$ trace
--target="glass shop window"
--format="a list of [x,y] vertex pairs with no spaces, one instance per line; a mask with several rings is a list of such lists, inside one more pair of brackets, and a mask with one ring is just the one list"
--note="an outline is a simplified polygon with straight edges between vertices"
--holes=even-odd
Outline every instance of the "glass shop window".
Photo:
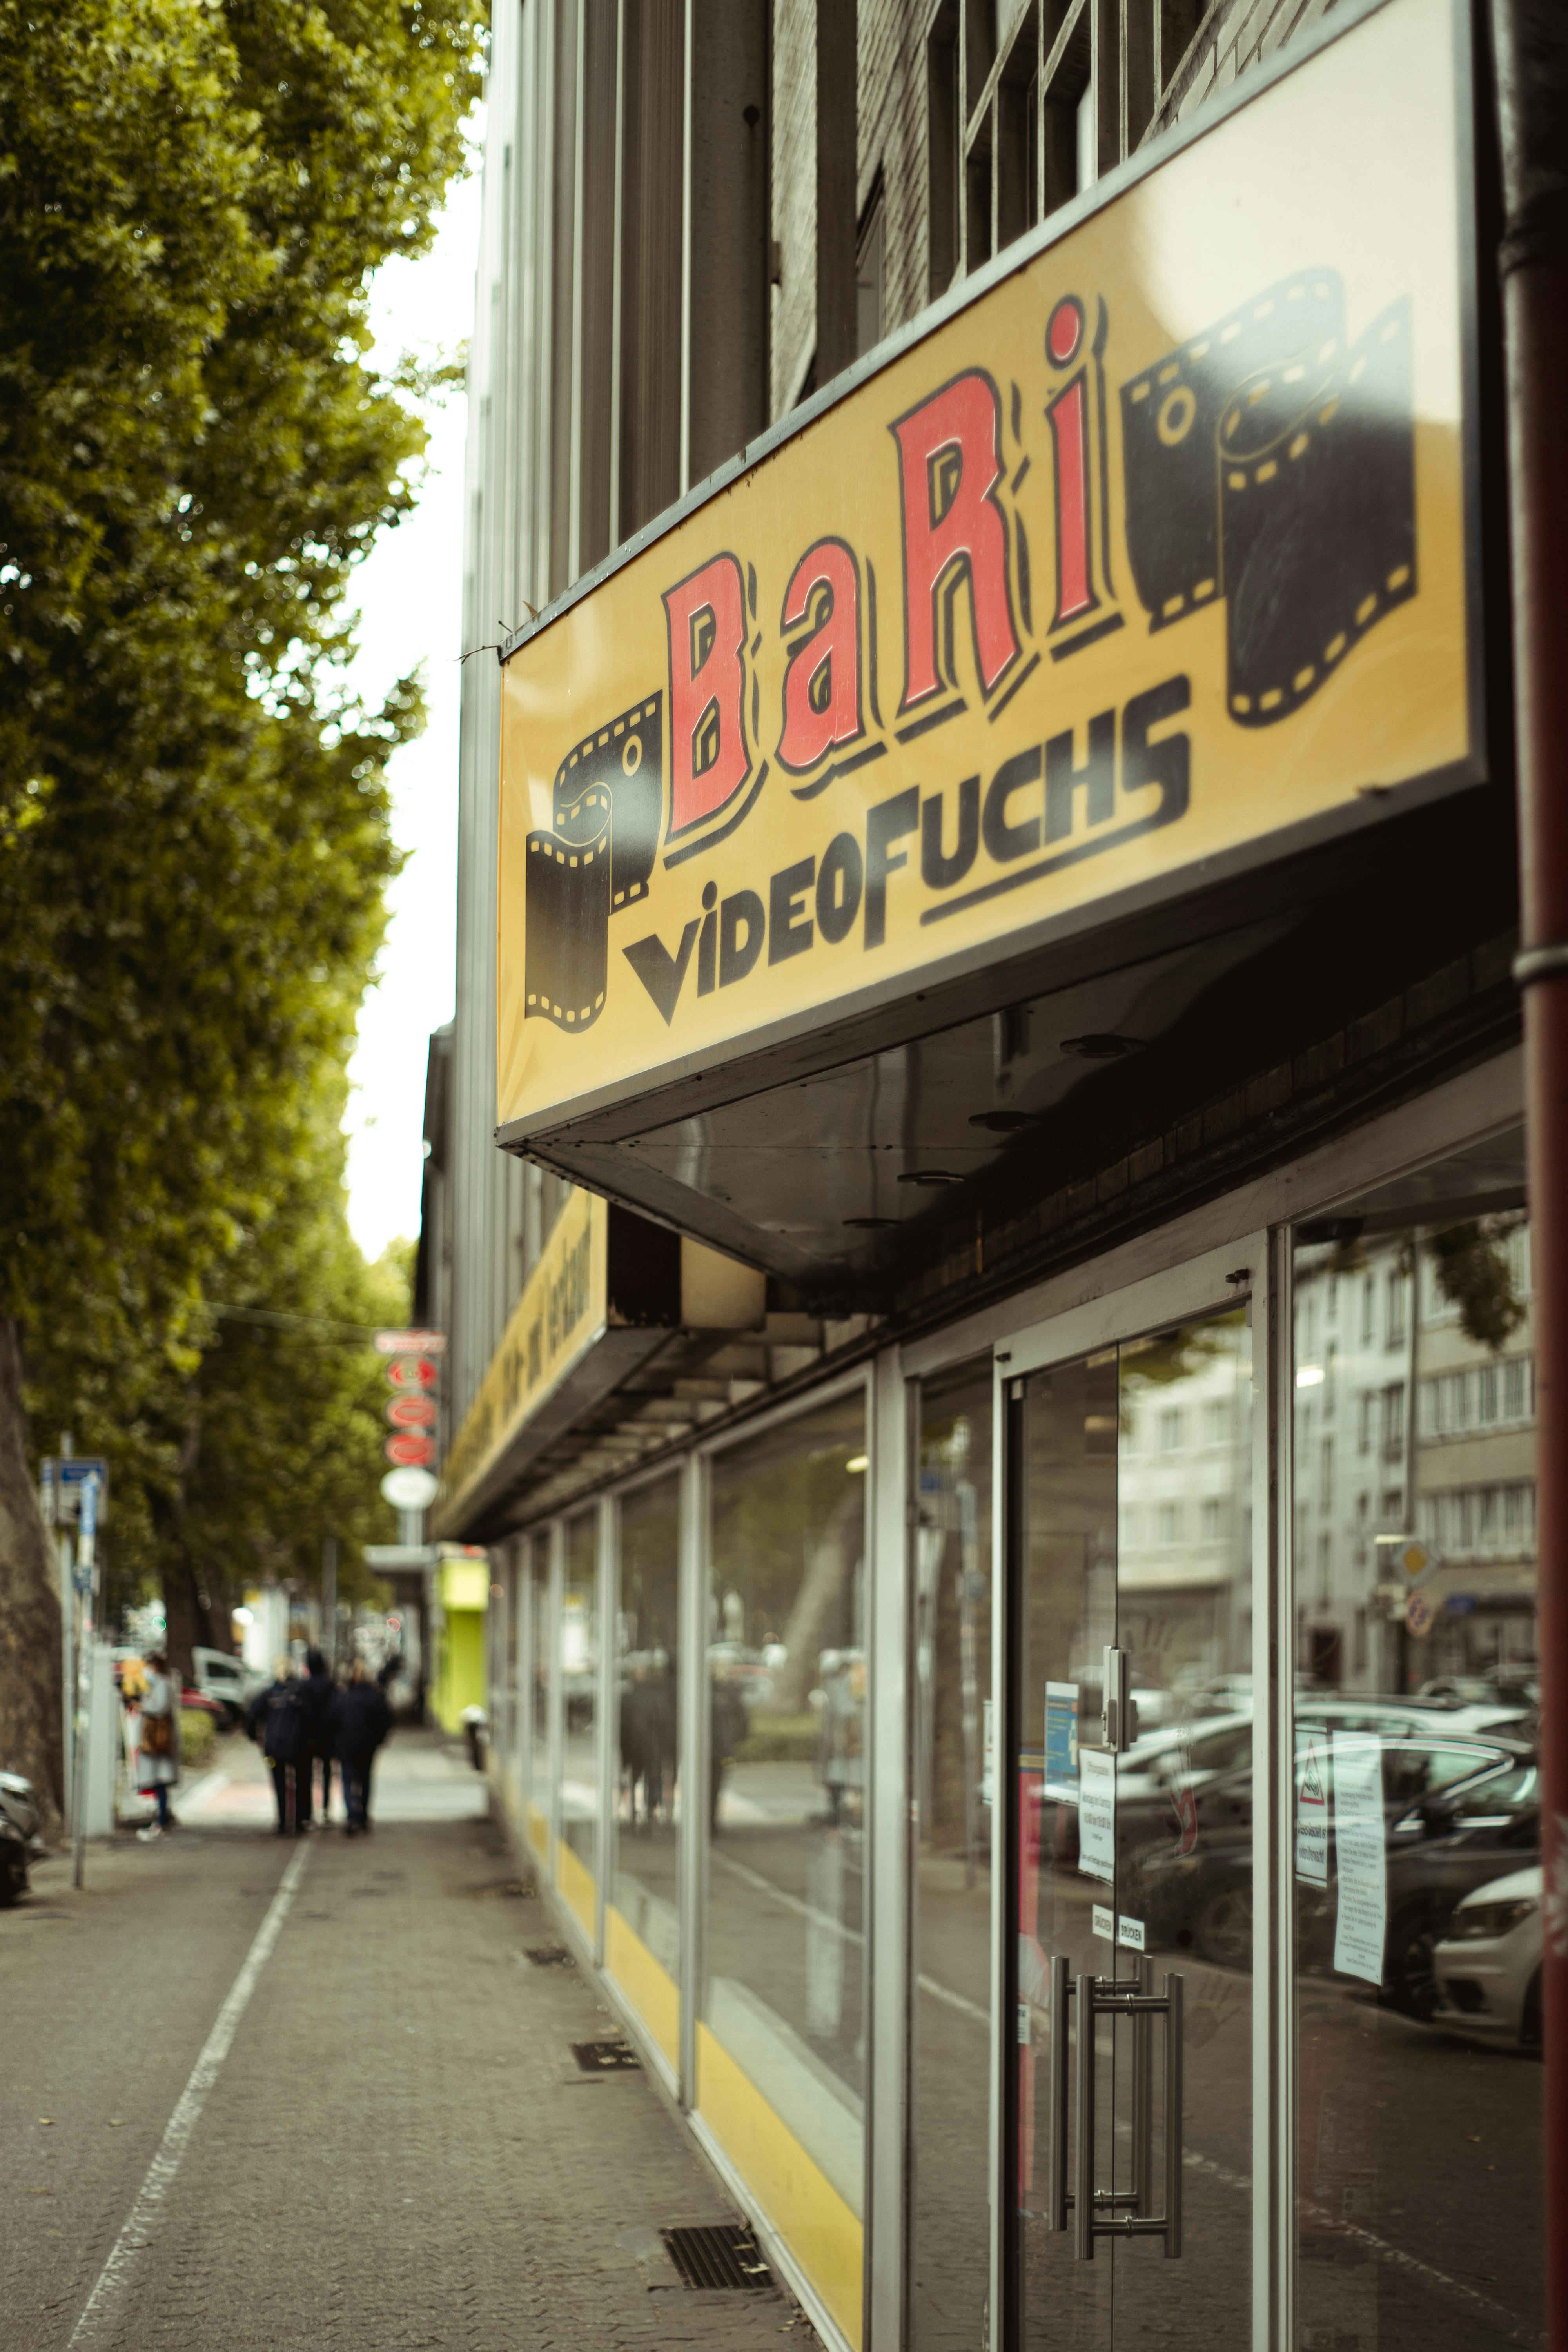
[[[1419,1408],[1414,1428],[1405,1410],[1407,1383],[1386,1383],[1379,1434],[1388,1481],[1371,1535],[1320,1493],[1319,1522],[1329,1561],[1293,1560],[1298,1622],[1296,1823],[1293,1848],[1298,2084],[1297,2346],[1397,2352],[1428,2342],[1459,2352],[1536,2338],[1542,2326],[1542,2071],[1519,2060],[1540,2044],[1541,1880],[1535,1748],[1537,1559],[1521,1497],[1531,1491],[1533,1433],[1521,1424],[1522,1363],[1531,1338],[1527,1231],[1519,1207],[1478,1215],[1464,1163],[1453,1171],[1451,1222],[1443,1218],[1444,1171],[1426,1170],[1415,1193],[1425,1223],[1393,1231],[1387,1208],[1353,1240],[1297,1247],[1297,1301],[1353,1278],[1366,1310],[1377,1292],[1387,1300],[1389,1345],[1402,1348]],[[1365,1451],[1372,1399],[1363,1397],[1357,1437]],[[1294,1434],[1299,1465],[1305,1439],[1300,1397]]]
[[795,2251],[847,2334],[860,2329],[865,2083],[865,1818],[868,1703],[866,1617],[867,1438],[864,1390],[857,1391],[715,1454],[711,1466],[708,1667],[710,1739],[710,1830],[697,2075],[698,2106],[768,2212],[809,2209],[816,2219]]

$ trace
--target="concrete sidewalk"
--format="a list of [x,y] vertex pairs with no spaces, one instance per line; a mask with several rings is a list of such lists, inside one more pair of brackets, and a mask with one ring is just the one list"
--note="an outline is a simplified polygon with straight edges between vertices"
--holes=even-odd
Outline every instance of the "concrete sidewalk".
[[[0,2202],[10,2218],[2,2336],[8,2352],[187,2352],[220,2343],[242,2352],[377,2352],[398,2346],[468,2352],[616,2352],[622,2347],[815,2345],[809,2325],[779,2289],[717,2294],[685,2291],[658,2234],[661,2226],[729,2222],[736,2216],[662,2095],[640,2071],[585,2074],[571,2045],[607,2037],[615,2023],[573,1966],[532,1966],[527,1952],[556,1944],[546,1907],[519,1877],[515,1853],[487,1819],[389,1820],[366,1839],[278,1839],[268,1828],[235,1829],[216,1799],[254,1786],[239,1762],[181,1831],[146,1845],[126,1837],[89,1850],[86,1892],[73,1895],[65,1858],[40,1866],[31,1900],[0,1917],[0,2005],[9,2053],[0,2074]],[[469,1811],[472,1795],[436,1741],[407,1739],[407,1789]]]
[[[378,1754],[372,1775],[371,1812],[377,1824],[483,1819],[489,1809],[485,1778],[471,1768],[466,1745],[433,1730],[399,1729]],[[219,1741],[212,1766],[202,1776],[190,1776],[174,1796],[174,1810],[183,1825],[193,1827],[273,1828],[277,1817],[273,1787],[263,1756],[243,1734],[232,1734]],[[334,1767],[331,1822],[341,1829],[344,1820],[339,1779]]]

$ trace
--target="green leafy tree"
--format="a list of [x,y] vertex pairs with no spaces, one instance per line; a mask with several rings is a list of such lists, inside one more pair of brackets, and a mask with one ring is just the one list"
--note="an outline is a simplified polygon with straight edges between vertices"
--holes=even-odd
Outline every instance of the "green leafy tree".
[[396,522],[423,429],[398,384],[366,365],[365,286],[384,259],[426,244],[477,89],[478,0],[0,0],[0,1749],[58,1797],[58,1621],[44,1529],[37,1519],[23,1384],[33,1361],[39,1402],[74,1396],[148,1449],[125,1491],[145,1496],[149,1541],[197,1543],[200,1448],[170,1486],[168,1407],[228,1345],[204,1300],[225,1297],[247,1255],[307,1230],[301,1170],[329,1178],[320,1144],[322,1092],[341,1074],[396,856],[390,845],[385,761],[421,722],[406,682],[378,712],[345,703],[336,680],[352,640],[344,593],[376,530]]

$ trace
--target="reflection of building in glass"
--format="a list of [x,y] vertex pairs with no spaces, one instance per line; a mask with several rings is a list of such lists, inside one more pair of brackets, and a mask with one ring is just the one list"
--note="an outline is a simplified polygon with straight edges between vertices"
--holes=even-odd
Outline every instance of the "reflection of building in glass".
[[1118,1477],[1119,1640],[1133,1653],[1135,1678],[1145,1685],[1171,1689],[1243,1666],[1249,1655],[1251,1614],[1251,1425],[1243,1358],[1218,1339],[1228,1328],[1220,1324],[1181,1335],[1182,1360],[1173,1364],[1161,1352],[1169,1343],[1122,1351]]
[[[1419,1318],[1410,1315],[1411,1235],[1403,1233],[1302,1251],[1297,1268],[1295,1455],[1297,1668],[1345,1691],[1416,1689],[1425,1681],[1532,1659],[1535,1594],[1534,1385],[1528,1228],[1504,1220],[1481,1241],[1493,1244],[1519,1318],[1497,1348],[1467,1332],[1459,1307],[1444,1293],[1429,1235],[1421,1239]],[[1393,1561],[1404,1537],[1414,1532],[1438,1562],[1416,1585],[1425,1605],[1403,1622],[1409,1584]],[[1431,1631],[1415,1633],[1430,1607]]]

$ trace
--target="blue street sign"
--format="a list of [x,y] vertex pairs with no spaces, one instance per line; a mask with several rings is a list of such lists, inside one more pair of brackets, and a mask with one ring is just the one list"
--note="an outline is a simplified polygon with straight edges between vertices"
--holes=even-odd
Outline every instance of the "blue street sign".
[[1451,1593],[1447,1597],[1446,1605],[1447,1612],[1457,1615],[1468,1615],[1474,1612],[1476,1602],[1474,1593]]
[[68,1522],[78,1519],[89,1479],[97,1479],[97,1519],[104,1517],[109,1482],[108,1463],[103,1457],[74,1456],[46,1458],[41,1465],[43,1483],[47,1493],[52,1486],[58,1519]]

